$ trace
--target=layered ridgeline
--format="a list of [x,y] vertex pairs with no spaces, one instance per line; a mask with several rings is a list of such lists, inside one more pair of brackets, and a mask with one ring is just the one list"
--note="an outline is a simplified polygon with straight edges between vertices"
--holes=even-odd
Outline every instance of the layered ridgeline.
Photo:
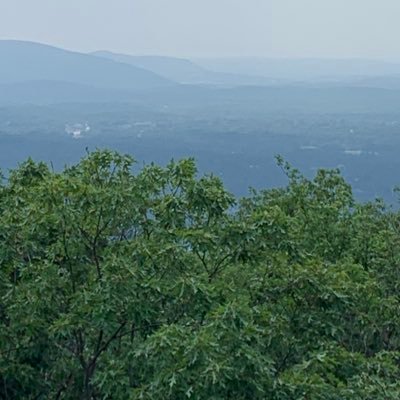
[[22,90],[26,90],[26,97],[34,102],[35,91],[46,91],[53,94],[55,98],[63,99],[64,92],[75,93],[75,100],[79,101],[79,95],[86,96],[91,95],[93,100],[101,93],[105,99],[107,92],[113,98],[112,91],[137,91],[172,86],[174,83],[150,71],[137,67],[85,54],[65,50],[37,43],[17,41],[0,41],[0,92],[13,94],[15,91],[20,93],[22,98]]
[[258,192],[239,201],[226,192],[220,180],[212,176],[196,177],[196,168],[192,160],[170,163],[165,169],[152,164],[136,172],[129,157],[105,151],[90,154],[78,164],[59,173],[52,172],[46,165],[29,160],[13,171],[0,189],[0,397],[6,399],[56,398],[71,399],[232,399],[311,400],[322,399],[397,400],[400,396],[399,264],[400,246],[399,214],[386,209],[382,203],[358,204],[354,202],[350,187],[336,170],[320,170],[311,181],[278,159],[290,182],[286,187]]
[[217,72],[203,67],[188,59],[162,56],[136,56],[110,52],[111,51],[98,51],[91,54],[100,57],[146,69],[173,81],[185,84],[191,84],[238,86],[254,85],[258,86],[273,85],[282,81],[278,79],[270,79],[265,76],[259,76],[256,74],[249,74],[229,73],[222,71]]
[[199,66],[188,60],[170,57],[136,57],[106,52],[98,52],[91,54],[80,53],[38,43],[10,40],[0,40],[0,103],[8,104],[29,103],[34,104],[68,102],[98,102],[133,101],[141,97],[137,92],[172,89],[172,94],[179,83],[235,86],[248,85],[267,85],[274,82],[266,78],[217,72],[213,72]]
[[[242,107],[264,107],[264,113],[292,108],[285,103],[296,101],[294,106],[307,109],[308,99],[319,95],[320,90],[325,94],[335,96],[337,90],[345,102],[349,90],[353,97],[362,97],[352,104],[365,104],[365,99],[374,98],[379,105],[381,97],[392,96],[385,89],[400,89],[400,64],[359,60],[292,60],[243,58],[235,59],[189,59],[160,56],[135,56],[104,51],[99,51],[89,54],[80,53],[37,43],[8,40],[0,40],[0,105],[21,104],[50,104],[72,102],[129,102],[150,104],[151,108],[161,97],[162,105],[178,101],[185,106],[193,104],[203,107],[217,98],[220,104],[230,103],[238,104]],[[336,101],[324,107],[334,112]],[[246,96],[254,90],[256,94],[249,100]],[[276,98],[276,92],[284,94],[284,99]],[[318,104],[325,104],[324,100],[318,100]],[[257,98],[257,92],[262,94],[261,99]],[[296,98],[301,90],[301,100]],[[365,95],[367,88],[371,93]],[[273,104],[273,110],[268,107]],[[222,96],[224,103],[219,100]]]

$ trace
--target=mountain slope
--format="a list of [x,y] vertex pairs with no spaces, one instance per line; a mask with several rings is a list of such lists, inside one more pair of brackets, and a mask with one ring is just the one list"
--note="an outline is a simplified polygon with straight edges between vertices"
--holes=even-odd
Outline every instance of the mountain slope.
[[104,88],[131,90],[142,90],[169,86],[175,83],[152,72],[130,65],[124,64],[90,55],[69,51],[37,43],[17,41],[0,41],[0,84],[9,84],[27,81],[61,81]]
[[115,53],[107,51],[98,51],[91,54],[96,56],[127,64],[145,69],[171,80],[181,83],[188,84],[200,84],[223,85],[233,86],[252,85],[270,85],[276,82],[265,77],[237,74],[221,72],[216,72],[202,67],[188,59],[160,56],[135,56]]
[[0,84],[0,106],[8,105],[29,104],[34,104],[38,105],[64,103],[88,103],[111,102],[131,102],[135,100],[134,92],[128,91],[90,86],[78,83],[58,81],[29,81],[4,84]]

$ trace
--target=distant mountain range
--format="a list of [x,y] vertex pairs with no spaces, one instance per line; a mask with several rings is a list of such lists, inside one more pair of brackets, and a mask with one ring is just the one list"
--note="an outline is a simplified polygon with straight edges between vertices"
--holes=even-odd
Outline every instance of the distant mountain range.
[[[258,107],[263,104],[281,109],[295,102],[302,108],[313,98],[337,99],[339,94],[361,99],[362,104],[368,103],[362,88],[376,89],[373,93],[385,102],[392,96],[382,89],[400,90],[400,64],[377,61],[360,60],[284,60],[259,58],[189,59],[159,56],[136,56],[100,51],[89,54],[80,53],[31,42],[0,40],[0,105],[25,103],[42,104],[73,102],[133,102],[163,107],[167,104],[184,104],[201,107],[211,103],[221,105],[238,104],[242,107]],[[334,91],[333,88],[348,88],[349,90]],[[324,89],[320,93],[313,89]]]
[[145,90],[173,85],[173,82],[150,71],[137,67],[86,54],[69,51],[38,43],[15,41],[0,41],[0,84],[11,84],[28,81],[60,81],[102,88],[129,90]]
[[170,80],[183,84],[195,84],[235,86],[243,86],[247,85],[256,86],[274,85],[280,82],[278,80],[267,79],[269,77],[261,76],[222,72],[216,72],[200,66],[188,59],[160,56],[134,56],[115,53],[107,51],[98,51],[91,54],[104,58],[142,68],[153,72]]

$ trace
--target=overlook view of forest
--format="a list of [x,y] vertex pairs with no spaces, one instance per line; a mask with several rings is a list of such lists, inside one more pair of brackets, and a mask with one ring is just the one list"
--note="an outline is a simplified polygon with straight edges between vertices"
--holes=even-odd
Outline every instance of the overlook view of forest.
[[398,400],[400,396],[400,177],[400,52],[398,19],[400,4],[392,0],[340,0],[336,2],[271,0],[232,0],[189,2],[181,0],[51,1],[0,0],[0,400],[87,400],[184,400]]

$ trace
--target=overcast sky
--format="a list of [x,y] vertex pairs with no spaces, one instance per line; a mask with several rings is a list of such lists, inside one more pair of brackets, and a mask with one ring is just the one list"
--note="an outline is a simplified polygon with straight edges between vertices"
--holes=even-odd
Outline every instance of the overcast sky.
[[133,54],[158,54],[180,56],[240,56],[374,58],[400,59],[400,0],[0,0],[0,39],[18,39],[42,42],[80,51],[89,51],[105,49]]

